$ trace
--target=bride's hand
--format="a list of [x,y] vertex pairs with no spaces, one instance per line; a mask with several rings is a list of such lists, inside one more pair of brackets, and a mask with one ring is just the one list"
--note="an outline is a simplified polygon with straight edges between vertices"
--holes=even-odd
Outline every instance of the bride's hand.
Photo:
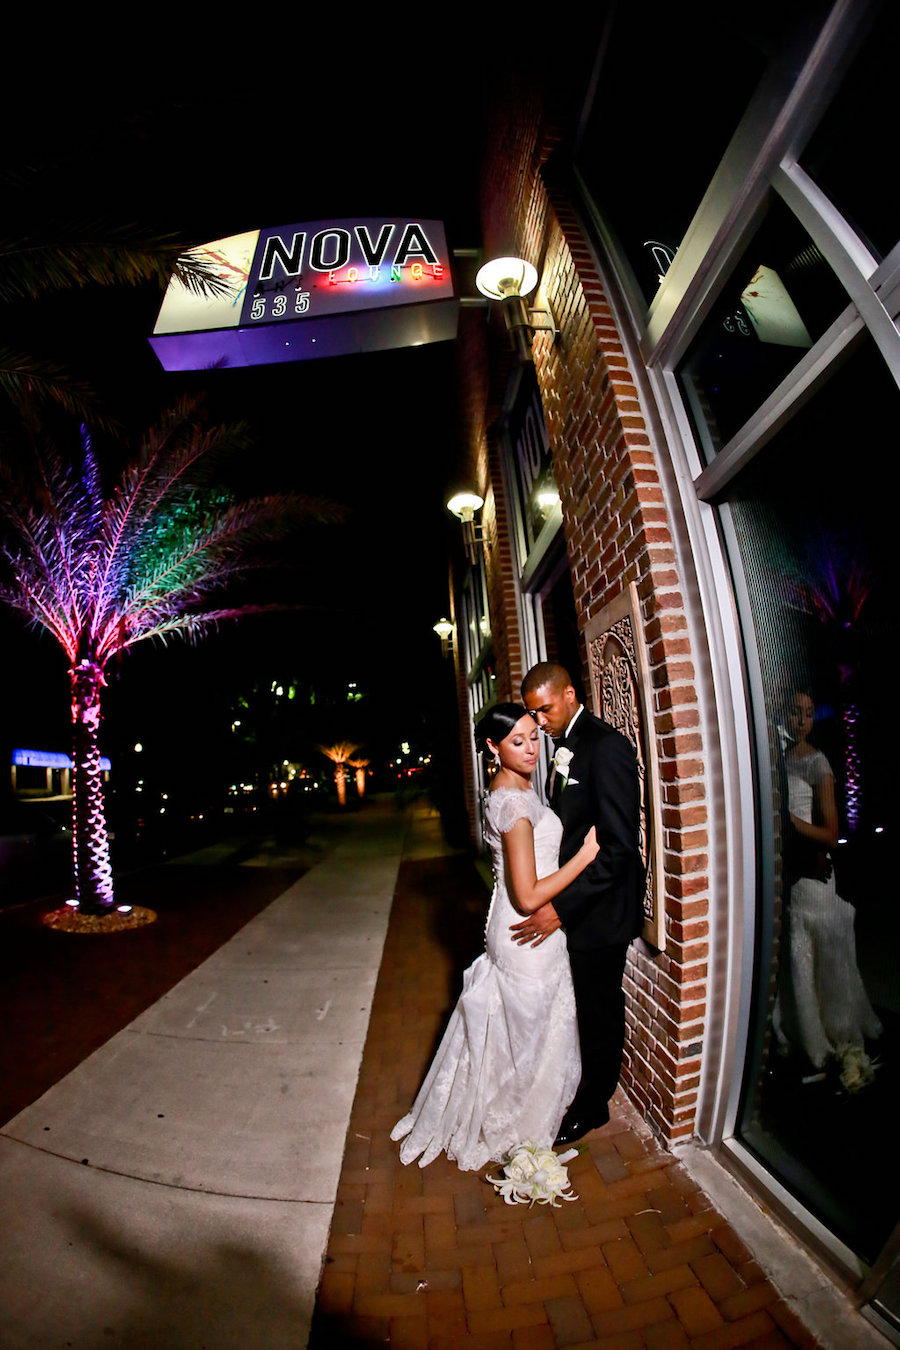
[[596,827],[592,826],[586,835],[580,851],[587,862],[593,861],[600,850],[596,834]]

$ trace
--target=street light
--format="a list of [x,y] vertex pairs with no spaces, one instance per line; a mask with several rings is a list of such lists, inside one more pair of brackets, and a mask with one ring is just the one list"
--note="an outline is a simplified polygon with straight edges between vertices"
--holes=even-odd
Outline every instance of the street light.
[[476,275],[475,283],[478,290],[488,298],[502,303],[505,323],[514,349],[522,362],[532,362],[532,343],[535,330],[539,329],[557,334],[557,328],[549,311],[529,309],[524,300],[538,285],[538,274],[533,265],[525,260],[514,257],[501,257],[485,263]]
[[462,522],[465,551],[470,564],[474,565],[477,560],[476,544],[486,542],[483,526],[475,526],[473,514],[483,506],[483,498],[475,492],[462,490],[449,499],[446,504],[448,510]]
[[440,637],[442,654],[445,658],[453,653],[453,645],[452,638],[454,629],[452,624],[447,619],[443,618],[433,626],[433,631]]

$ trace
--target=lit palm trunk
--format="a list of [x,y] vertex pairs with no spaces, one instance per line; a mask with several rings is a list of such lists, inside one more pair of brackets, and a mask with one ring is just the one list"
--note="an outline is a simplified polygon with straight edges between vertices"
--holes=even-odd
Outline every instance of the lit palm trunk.
[[360,747],[352,743],[337,743],[328,747],[319,745],[319,750],[335,764],[334,776],[337,790],[338,802],[342,807],[346,805],[346,792],[347,764],[351,762],[349,757]]
[[109,911],[114,907],[114,889],[104,808],[98,736],[101,717],[101,689],[105,682],[101,668],[94,662],[85,660],[70,671],[73,736],[73,800],[74,876],[76,898],[81,912],[98,914]]
[[358,797],[362,798],[365,794],[365,770],[371,761],[365,759],[347,761],[355,770],[355,774],[356,786]]
[[845,748],[845,801],[848,829],[853,832],[859,824],[861,789],[861,770],[857,740],[857,730],[858,712],[854,702],[846,702],[842,712]]

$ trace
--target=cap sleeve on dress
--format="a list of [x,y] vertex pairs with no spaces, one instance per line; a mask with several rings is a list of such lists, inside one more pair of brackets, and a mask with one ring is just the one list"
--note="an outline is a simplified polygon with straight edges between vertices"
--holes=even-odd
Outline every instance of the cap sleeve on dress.
[[816,749],[811,756],[808,771],[808,779],[813,787],[817,787],[825,779],[834,775],[827,757],[822,752]]
[[507,833],[518,820],[524,818],[529,820],[532,826],[536,825],[541,813],[541,805],[533,792],[500,789],[491,797],[490,805],[495,825],[499,833]]

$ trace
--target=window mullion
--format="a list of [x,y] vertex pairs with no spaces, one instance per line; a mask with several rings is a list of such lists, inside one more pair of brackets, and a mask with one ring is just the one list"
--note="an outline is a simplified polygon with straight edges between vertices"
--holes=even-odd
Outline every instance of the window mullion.
[[864,330],[863,321],[852,305],[844,312],[759,408],[755,416],[720,450],[715,459],[693,481],[700,500],[713,501],[722,493],[734,477],[755,457],[825,376],[836,359]]
[[890,314],[868,280],[877,270],[877,261],[825,195],[798,164],[781,165],[773,174],[773,185],[807,231],[847,291],[873,337],[896,381],[900,384],[900,336]]

